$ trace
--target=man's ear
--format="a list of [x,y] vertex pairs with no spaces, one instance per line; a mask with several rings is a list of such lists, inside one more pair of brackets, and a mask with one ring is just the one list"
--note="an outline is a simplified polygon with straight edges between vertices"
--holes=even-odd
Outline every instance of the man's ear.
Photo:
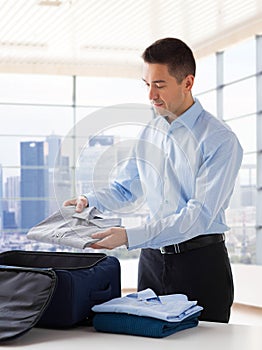
[[184,81],[186,90],[191,91],[192,88],[194,83],[194,77],[193,75],[190,75],[186,76],[186,77]]

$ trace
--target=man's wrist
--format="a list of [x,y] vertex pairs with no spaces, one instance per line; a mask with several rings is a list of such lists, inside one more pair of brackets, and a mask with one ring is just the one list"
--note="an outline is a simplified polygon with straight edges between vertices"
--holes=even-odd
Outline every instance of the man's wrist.
[[89,203],[88,198],[83,194],[82,193],[79,197],[79,198],[84,200],[85,202],[85,207],[88,207]]

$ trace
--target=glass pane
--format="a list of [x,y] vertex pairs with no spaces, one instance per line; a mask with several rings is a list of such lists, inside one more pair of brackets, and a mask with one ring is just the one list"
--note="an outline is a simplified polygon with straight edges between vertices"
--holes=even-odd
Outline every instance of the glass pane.
[[[240,186],[244,187],[251,186],[256,186],[256,164],[242,164],[241,169],[239,173],[239,180]],[[243,203],[244,206],[247,204]]]
[[257,193],[256,188],[256,164],[247,164],[249,165],[242,164],[235,186],[233,194],[231,198],[230,204],[229,208],[231,209],[238,210],[244,207],[251,207],[249,206],[256,207],[256,197]]
[[[149,105],[128,103],[130,104],[121,104],[98,109],[90,114],[90,109],[77,108],[77,118],[78,122],[75,126],[74,130],[76,134],[76,143],[75,147],[76,151],[75,158],[76,164],[75,183],[76,193],[87,193],[98,188],[108,187],[109,182],[113,180],[120,170],[120,165],[127,159],[134,144],[134,140],[138,135],[142,127],[154,117],[152,109]],[[144,214],[134,212],[126,218],[122,214],[122,219],[129,225],[137,225],[142,216],[146,216],[147,212]]]
[[109,106],[117,104],[126,103],[148,103],[147,89],[145,89],[144,84],[141,79],[126,79],[118,78],[84,77],[77,77],[76,82],[76,101],[77,105],[94,106]]
[[[47,216],[54,212],[63,201],[71,197],[72,192],[70,180],[72,178],[69,158],[60,148],[62,143],[60,138],[51,137],[46,140],[36,139],[32,141],[17,139],[17,150],[16,155],[19,160],[17,166],[9,167],[2,167],[1,183],[3,190],[2,196],[3,200],[2,205],[2,210],[6,212],[6,216],[7,220],[15,220],[16,225],[10,223],[5,225],[2,219],[3,229],[19,228],[24,232]],[[11,218],[12,215],[17,219]],[[73,141],[71,139],[71,146]]]
[[212,55],[198,60],[196,60],[196,75],[193,90],[194,94],[197,94],[208,90],[213,89],[216,87],[216,55]]
[[256,166],[257,160],[257,156],[256,152],[252,152],[254,153],[244,154],[243,157],[242,165],[247,165],[251,164],[251,165],[255,164]]
[[0,102],[23,103],[59,104],[72,105],[73,88],[72,77],[68,76],[31,75],[29,74],[24,75],[12,74],[0,74]]
[[99,110],[102,107],[76,107],[76,123],[77,123],[82,119]]
[[[7,172],[12,171],[12,168],[16,168],[15,167],[19,168],[21,165],[21,143],[24,142],[45,142],[47,138],[43,137],[31,136],[32,137],[14,136],[12,137],[10,136],[6,137],[0,137],[0,163],[3,167],[7,168],[6,171]],[[46,145],[43,150],[44,154],[47,155],[47,145]],[[6,151],[8,148],[8,152]]]
[[255,74],[256,68],[256,55],[255,38],[250,39],[242,42],[225,50],[224,55],[224,82],[227,83],[250,75]]
[[256,255],[255,257],[256,250],[256,232],[255,228],[256,222],[256,198],[257,194],[256,185],[256,153],[247,155],[244,155],[242,164],[235,186],[233,194],[231,198],[229,209],[227,209],[226,214],[227,223],[231,229],[227,235],[227,247],[229,251],[231,262],[236,263],[256,264]]
[[[227,235],[226,244],[229,254],[231,263],[256,264],[256,230],[254,226],[249,226],[249,222],[255,215],[255,209],[250,207],[249,211],[246,207],[243,211],[236,212],[234,216],[234,220],[239,222],[240,226],[232,226],[231,230]],[[242,213],[245,212],[245,214]]]
[[227,122],[227,123],[237,135],[245,153],[248,152],[254,152],[256,149],[256,115],[253,115],[246,117],[232,120]]
[[73,126],[73,109],[70,107],[61,107],[39,106],[4,105],[0,105],[0,118],[1,128],[0,135],[33,135],[49,135],[53,134],[66,135],[70,131]]
[[[88,108],[77,108],[76,115],[77,122],[74,129],[76,134],[75,145],[76,152],[75,156],[76,176],[76,193],[86,193],[93,189],[93,179],[94,169],[96,169],[95,186],[103,187],[108,185],[109,176],[115,176],[116,167],[116,163],[121,162],[119,158],[129,153],[132,146],[132,139],[138,136],[139,131],[147,122],[153,118],[153,111],[150,106],[141,104],[124,104],[101,108],[94,109]],[[106,160],[102,155],[107,153]],[[110,170],[114,169],[113,174]]]
[[205,93],[198,96],[197,97],[205,110],[206,110],[215,116],[217,115],[216,104],[217,99],[216,98],[216,91],[210,91],[212,92]]
[[[5,167],[6,166],[10,166],[14,167],[15,166],[19,166],[20,162],[20,142],[22,139],[20,136],[18,137],[4,136],[6,137],[0,137],[0,164]],[[36,140],[36,136],[32,139]]]
[[227,86],[225,86],[223,95],[224,97],[224,119],[229,119],[248,114],[255,113],[256,111],[256,82],[255,78],[249,78],[249,79]]
[[[138,129],[144,125],[154,117],[153,109],[149,105],[145,104],[128,103],[126,104],[119,104],[101,108],[94,109],[88,108],[76,108],[76,122],[77,120],[76,129],[77,137],[86,137],[103,133],[109,134],[113,133],[119,136],[133,137],[133,129],[129,127],[131,124],[134,128],[136,125]],[[111,130],[113,127],[114,131]]]

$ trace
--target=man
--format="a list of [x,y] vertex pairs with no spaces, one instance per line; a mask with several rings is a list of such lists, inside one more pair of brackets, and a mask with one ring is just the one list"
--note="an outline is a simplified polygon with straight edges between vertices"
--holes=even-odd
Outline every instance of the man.
[[76,211],[80,212],[88,205],[98,207],[101,211],[113,203],[113,208],[121,207],[125,202],[132,202],[144,195],[151,214],[149,221],[140,227],[130,228],[111,228],[92,236],[101,239],[91,247],[98,249],[103,248],[111,249],[125,244],[130,249],[141,248],[138,276],[138,291],[151,287],[158,295],[178,293],[186,294],[190,300],[196,300],[204,309],[199,319],[209,321],[228,322],[233,298],[233,282],[230,264],[224,240],[224,232],[229,229],[225,222],[225,211],[228,206],[242,159],[243,151],[236,136],[229,127],[205,111],[197,99],[193,98],[192,91],[195,75],[195,60],[191,50],[181,39],[167,38],[156,41],[143,52],[143,80],[148,88],[149,97],[158,116],[144,128],[136,146],[120,177],[111,184],[110,188],[66,201],[63,205],[76,205]]

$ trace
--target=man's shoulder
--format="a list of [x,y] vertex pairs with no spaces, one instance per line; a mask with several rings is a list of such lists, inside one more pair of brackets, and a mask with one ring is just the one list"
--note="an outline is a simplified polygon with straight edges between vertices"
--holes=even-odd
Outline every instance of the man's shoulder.
[[231,149],[240,154],[243,152],[242,147],[236,134],[235,133],[226,122],[217,118],[213,115],[205,111],[198,119],[199,127],[198,132],[199,140],[203,147],[207,153],[212,152],[219,148],[227,149],[227,150]]
[[228,124],[224,121],[219,119],[215,116],[209,112],[205,110],[204,109],[197,120],[197,125],[206,129],[207,127],[210,132],[215,132],[213,131],[220,132],[232,132],[232,130]]

